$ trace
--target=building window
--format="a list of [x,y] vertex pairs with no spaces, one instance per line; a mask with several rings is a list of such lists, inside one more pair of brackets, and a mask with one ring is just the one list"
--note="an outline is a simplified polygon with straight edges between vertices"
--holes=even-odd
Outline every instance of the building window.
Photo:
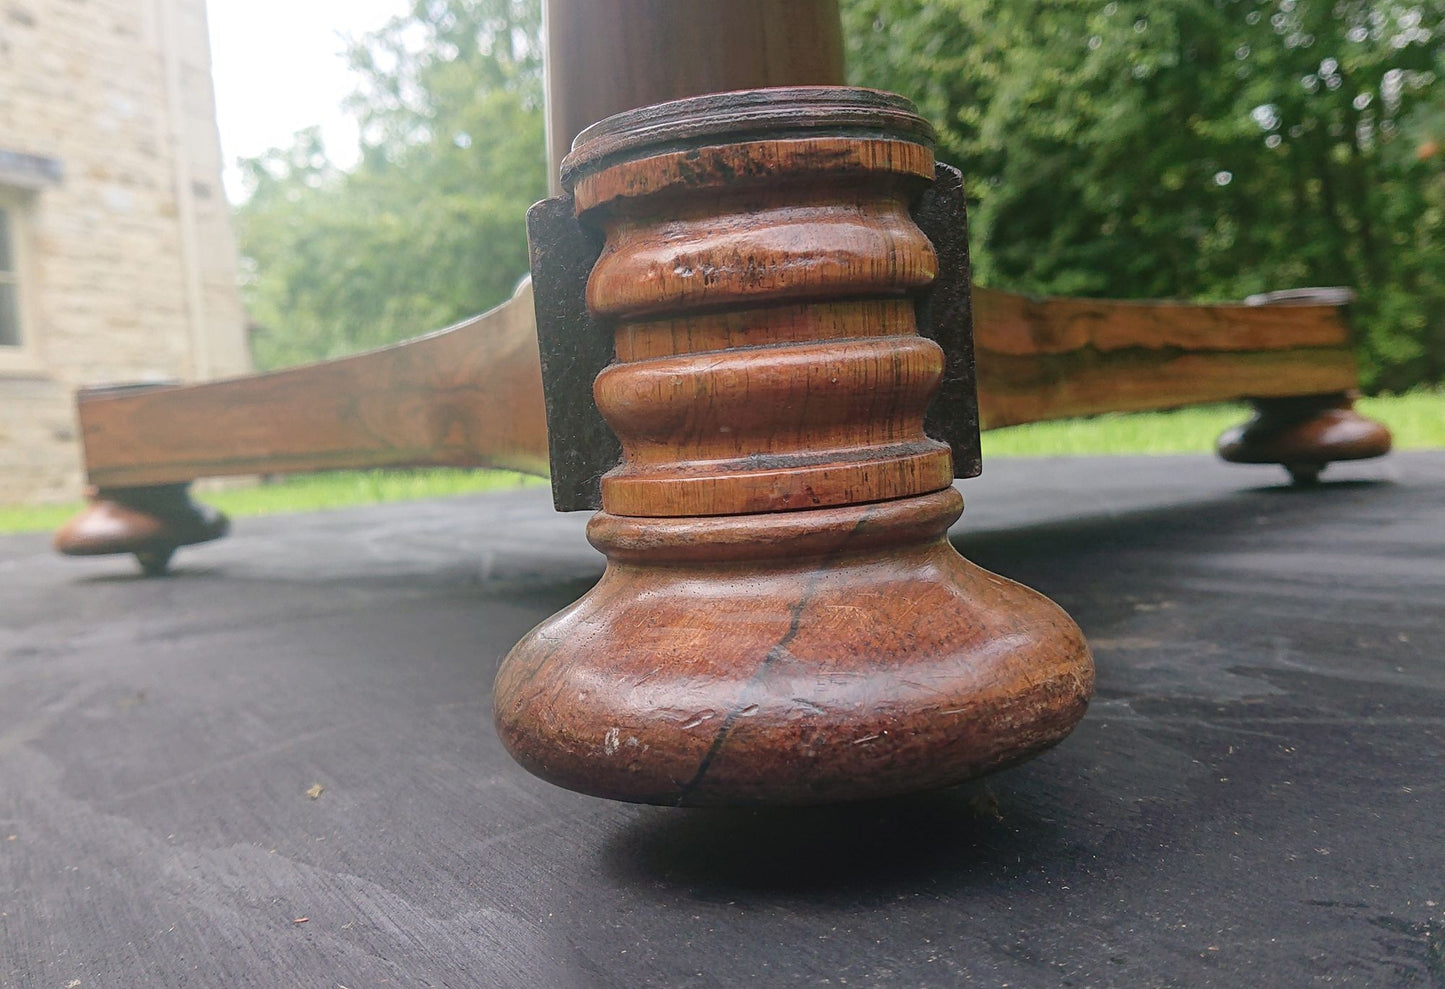
[[20,293],[20,254],[17,209],[0,199],[0,347],[20,347],[24,342]]
[[0,149],[0,376],[44,374],[37,346],[36,320],[37,304],[34,259],[31,249],[39,199],[45,189],[60,182],[64,175],[59,160]]

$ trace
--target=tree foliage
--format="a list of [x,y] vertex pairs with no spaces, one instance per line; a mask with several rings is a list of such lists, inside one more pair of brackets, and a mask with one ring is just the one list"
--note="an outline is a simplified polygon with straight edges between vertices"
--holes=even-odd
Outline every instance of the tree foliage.
[[351,105],[361,124],[361,160],[346,172],[329,162],[316,130],[299,133],[294,144],[243,163],[250,195],[238,213],[238,228],[248,274],[247,301],[256,330],[253,340],[258,365],[272,367],[339,355],[426,332],[484,310],[508,297],[528,268],[523,212],[547,191],[542,109],[539,3],[535,0],[415,0],[410,13],[351,46],[350,60],[361,81]]
[[[970,175],[976,276],[986,284],[1044,293],[1126,297],[1234,298],[1273,289],[1333,283],[1354,287],[1368,382],[1396,390],[1445,375],[1445,0],[842,0],[853,79],[910,96],[939,127],[941,152]],[[361,163],[344,172],[327,160],[315,131],[246,164],[252,195],[238,213],[259,362],[265,367],[328,356],[409,336],[482,310],[506,297],[527,268],[523,211],[545,192],[539,0],[414,0],[410,12],[350,49],[361,84],[350,106],[362,125]]]
[[909,94],[939,126],[942,154],[959,162],[971,176],[977,275],[987,284],[1048,293],[1128,297],[1236,298],[1259,291],[1316,284],[1348,284],[1362,294],[1357,311],[1367,375],[1376,386],[1398,388],[1445,375],[1445,155],[1430,150],[1445,100],[1445,0],[845,0],[851,69],[858,82]]

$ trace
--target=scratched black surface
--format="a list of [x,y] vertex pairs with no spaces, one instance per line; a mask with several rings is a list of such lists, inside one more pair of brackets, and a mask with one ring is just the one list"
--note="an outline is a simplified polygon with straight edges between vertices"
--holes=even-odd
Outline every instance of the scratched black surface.
[[590,316],[585,300],[587,280],[603,248],[600,237],[584,228],[575,217],[571,194],[537,202],[528,211],[528,241],[548,431],[551,478],[555,509],[566,512],[601,508],[600,477],[621,462],[622,445],[596,407],[593,389],[595,378],[616,357],[613,333]]
[[1331,468],[1344,481],[1302,494],[1275,489],[1273,469],[1232,468],[1201,458],[990,461],[981,480],[966,483],[961,543],[976,560],[1049,591],[1079,619],[1098,653],[1099,697],[1077,734],[1043,758],[977,786],[885,804],[803,813],[708,813],[615,805],[569,794],[530,778],[508,762],[490,727],[488,684],[500,656],[526,628],[585,589],[600,568],[575,516],[553,516],[546,490],[239,522],[230,540],[181,553],[174,579],[134,580],[127,560],[54,560],[40,535],[0,540],[0,986],[492,986],[1445,985],[1445,649],[1445,454],[1399,454],[1375,464]]
[[928,435],[950,445],[956,478],[973,478],[980,474],[982,466],[970,285],[971,275],[964,175],[956,168],[942,162],[935,165],[935,181],[913,208],[913,219],[933,245],[938,259],[939,276],[918,301],[916,311],[919,334],[938,342],[944,353],[944,367],[940,386],[927,411],[924,424]]

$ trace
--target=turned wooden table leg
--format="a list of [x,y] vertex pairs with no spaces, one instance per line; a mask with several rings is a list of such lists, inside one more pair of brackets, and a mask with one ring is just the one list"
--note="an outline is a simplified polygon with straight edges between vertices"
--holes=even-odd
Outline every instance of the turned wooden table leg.
[[[1232,463],[1283,465],[1296,485],[1313,485],[1330,462],[1380,457],[1390,451],[1392,440],[1387,427],[1361,416],[1353,407],[1353,383],[1348,390],[1321,390],[1317,393],[1281,390],[1249,398],[1256,414],[1247,422],[1224,432],[1216,443],[1221,458]],[[1338,288],[1304,288],[1261,294],[1245,300],[1248,306],[1267,311],[1293,311],[1307,307],[1332,306],[1338,312],[1341,331],[1349,331],[1344,314],[1355,296],[1351,290]],[[1351,382],[1357,379],[1352,358],[1347,368]],[[1301,364],[1307,352],[1301,351]]]
[[217,539],[227,534],[230,527],[228,517],[216,510],[190,498],[188,482],[143,487],[91,489],[88,495],[89,505],[56,533],[54,544],[59,553],[75,556],[133,554],[147,577],[166,573],[171,558],[177,548]]
[[56,535],[55,546],[67,555],[137,554],[147,572],[160,572],[175,547],[221,537],[228,527],[219,513],[191,501],[186,492],[192,478],[301,472],[305,471],[435,466],[483,467],[546,474],[547,441],[530,285],[524,284],[510,301],[485,314],[406,343],[327,362],[241,378],[181,386],[144,386],[86,389],[76,397],[87,475],[92,487],[91,505]]
[[1315,484],[1322,470],[1331,462],[1379,457],[1391,450],[1391,433],[1381,424],[1362,416],[1354,410],[1352,397],[1346,392],[1326,395],[1252,399],[1256,414],[1249,421],[1222,434],[1218,441],[1218,450],[1224,460],[1236,463],[1283,465],[1297,485]]
[[[173,475],[134,483],[101,481],[93,463],[90,427],[97,411],[115,403],[174,393],[172,385],[140,384],[83,389],[76,398],[87,450],[87,467],[93,481],[86,493],[88,505],[57,531],[52,542],[57,551],[69,556],[133,555],[146,577],[166,574],[176,549],[221,538],[229,532],[230,520],[217,510],[194,501],[190,495],[191,474]],[[133,438],[128,446],[137,446]]]
[[[567,416],[568,391],[548,369],[591,345],[554,339],[560,330],[606,334],[614,358],[595,379],[596,406],[621,442],[621,462],[603,477],[589,538],[609,559],[602,581],[576,604],[536,628],[507,656],[496,679],[495,717],[504,745],[527,769],[559,785],[604,797],[676,805],[832,802],[948,785],[1024,760],[1064,738],[1083,714],[1094,682],[1091,657],[1077,625],[1042,595],[970,565],[945,535],[962,510],[950,446],[925,432],[925,411],[949,371],[969,368],[917,329],[935,320],[936,284],[956,287],[964,305],[949,311],[967,326],[967,257],[931,244],[909,210],[957,173],[935,172],[930,128],[901,97],[844,88],[799,88],[707,96],[621,114],[582,132],[562,169],[568,197],[533,208],[533,260],[550,416]],[[577,286],[592,319],[561,320],[551,269],[569,250],[549,239],[570,216],[601,239],[600,256]],[[554,452],[554,488],[560,499],[576,488],[560,471],[583,470]],[[945,389],[973,412],[972,376]]]

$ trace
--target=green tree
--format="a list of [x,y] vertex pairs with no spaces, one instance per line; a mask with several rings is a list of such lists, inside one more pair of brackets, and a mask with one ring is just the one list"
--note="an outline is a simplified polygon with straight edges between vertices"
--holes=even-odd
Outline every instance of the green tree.
[[259,366],[272,367],[331,357],[413,336],[487,309],[508,297],[527,270],[524,210],[547,192],[543,131],[539,3],[535,0],[415,0],[409,13],[353,45],[349,54],[361,84],[350,105],[362,126],[361,162],[344,172],[328,160],[316,130],[299,133],[294,144],[243,163],[250,195],[238,211],[238,228],[247,275],[246,300],[257,329],[253,342]]
[[[983,283],[1055,294],[1232,298],[1280,287],[1344,283],[1362,292],[1357,313],[1368,382],[1390,390],[1445,377],[1445,75],[1445,0],[842,0],[854,80],[910,95],[939,126],[941,154],[966,168],[974,198],[975,271]],[[399,339],[482,310],[504,299],[526,270],[523,210],[545,193],[539,0],[415,0],[408,14],[352,47],[361,85],[351,105],[362,126],[361,164],[345,173],[328,161],[314,131],[247,164],[252,193],[238,215],[259,361],[264,367],[330,356]]]
[[1236,297],[1270,289],[1315,284],[1348,284],[1362,293],[1357,315],[1367,378],[1376,387],[1396,388],[1445,377],[1445,222],[1441,207],[1441,156],[1417,154],[1445,97],[1445,0],[1110,0],[844,0],[851,69],[857,81],[910,94],[939,126],[942,154],[959,162],[972,179],[976,271],[983,282],[1029,291],[1100,296]]

